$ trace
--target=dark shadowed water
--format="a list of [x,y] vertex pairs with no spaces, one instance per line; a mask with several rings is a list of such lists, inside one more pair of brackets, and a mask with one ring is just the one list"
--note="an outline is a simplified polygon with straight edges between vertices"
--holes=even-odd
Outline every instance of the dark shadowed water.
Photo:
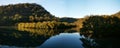
[[9,28],[5,29],[6,28],[1,28],[0,31],[0,48],[21,48],[25,47],[24,48],[28,47],[29,48],[29,47],[34,48],[116,48],[120,46],[119,44],[119,42],[120,44],[119,39],[107,38],[98,38],[100,39],[96,38],[91,38],[91,35],[86,36],[84,35],[79,34],[79,32],[75,32],[69,33],[68,31],[64,30],[56,30],[40,29],[33,29],[23,28],[13,29]]

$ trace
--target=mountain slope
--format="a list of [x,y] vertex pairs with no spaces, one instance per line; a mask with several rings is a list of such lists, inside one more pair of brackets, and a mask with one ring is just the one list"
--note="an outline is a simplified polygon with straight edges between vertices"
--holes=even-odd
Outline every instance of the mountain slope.
[[120,11],[112,15],[113,16],[120,18]]
[[19,4],[12,4],[8,5],[0,6],[0,25],[9,24],[13,24],[19,22],[33,22],[44,21],[48,21],[57,20],[55,16],[52,15],[40,5],[33,3],[23,3]]

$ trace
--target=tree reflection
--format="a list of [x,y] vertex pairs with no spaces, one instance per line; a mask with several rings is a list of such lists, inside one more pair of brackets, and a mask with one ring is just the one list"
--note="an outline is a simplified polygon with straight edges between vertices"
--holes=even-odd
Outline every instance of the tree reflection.
[[89,34],[87,34],[85,35],[81,38],[80,39],[83,43],[84,48],[99,48],[97,43],[96,43],[95,39],[90,38],[92,37],[92,34],[87,35]]
[[84,48],[119,48],[120,46],[119,42],[120,43],[119,39],[120,41],[120,39],[116,38],[106,38],[101,36],[103,35],[99,35],[97,36],[93,34],[91,34],[82,33],[80,34],[84,37],[80,38],[80,39],[83,43]]
[[48,36],[52,36],[59,33],[57,30],[49,29],[39,29],[27,28],[18,28],[19,31],[25,31],[31,33],[31,35],[37,34],[38,35]]
[[[13,46],[24,47],[34,47],[39,46],[48,39],[52,36],[60,33],[62,31],[59,32],[55,30],[41,29],[36,29],[22,28],[18,28],[18,30],[13,30],[9,29],[11,30],[5,29],[0,29],[0,33],[1,31],[0,36],[1,34],[0,39],[0,44],[3,45]],[[18,31],[19,30],[21,31]]]

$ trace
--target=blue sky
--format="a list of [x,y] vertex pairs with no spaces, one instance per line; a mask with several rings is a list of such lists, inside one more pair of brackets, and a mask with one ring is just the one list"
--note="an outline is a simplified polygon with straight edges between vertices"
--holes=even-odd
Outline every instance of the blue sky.
[[16,4],[19,3],[36,3],[41,5],[48,11],[52,14],[58,17],[70,17],[79,18],[83,17],[87,15],[98,15],[109,14],[107,15],[113,14],[119,11],[120,11],[120,2],[119,4],[120,0],[0,0],[0,5]]

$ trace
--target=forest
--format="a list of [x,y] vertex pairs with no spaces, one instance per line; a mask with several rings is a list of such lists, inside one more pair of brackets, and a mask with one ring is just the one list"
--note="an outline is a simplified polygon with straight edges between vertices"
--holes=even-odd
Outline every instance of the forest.
[[[92,15],[92,16],[85,17],[85,20],[83,22],[82,28],[80,30],[81,33],[83,33],[83,34],[93,34],[94,35],[94,37],[104,37],[105,38],[105,37],[118,37],[120,33],[119,33],[120,31],[119,28],[120,28],[120,25],[119,25],[120,24],[120,19],[119,16],[116,16],[116,14],[113,15]],[[118,14],[117,15],[118,15]]]
[[83,18],[76,18],[62,17],[64,18],[54,17],[56,16],[51,14],[40,5],[33,3],[22,3],[20,4],[13,4],[0,6],[0,26],[15,26],[21,28],[31,28],[46,29],[60,29],[75,28],[75,27],[79,29],[82,34],[92,34],[96,36],[97,37],[108,37],[113,36],[118,37],[120,33],[119,34],[120,29],[119,31],[120,25],[119,26],[120,22],[120,12],[114,13],[116,14],[108,15],[92,15],[86,16]]
[[[33,3],[22,3],[20,4],[12,4],[8,5],[0,6],[0,26],[15,26],[19,27],[22,26],[20,27],[31,28],[46,28],[44,29],[48,28],[46,29],[50,28],[48,29],[60,28],[58,29],[63,28],[69,28],[74,27],[76,26],[72,23],[70,23],[73,22],[73,21],[77,19],[67,18],[62,18],[56,17],[53,15],[52,15],[40,5]],[[67,19],[71,19],[72,20],[67,20]],[[70,21],[72,22],[68,22],[66,21]]]

